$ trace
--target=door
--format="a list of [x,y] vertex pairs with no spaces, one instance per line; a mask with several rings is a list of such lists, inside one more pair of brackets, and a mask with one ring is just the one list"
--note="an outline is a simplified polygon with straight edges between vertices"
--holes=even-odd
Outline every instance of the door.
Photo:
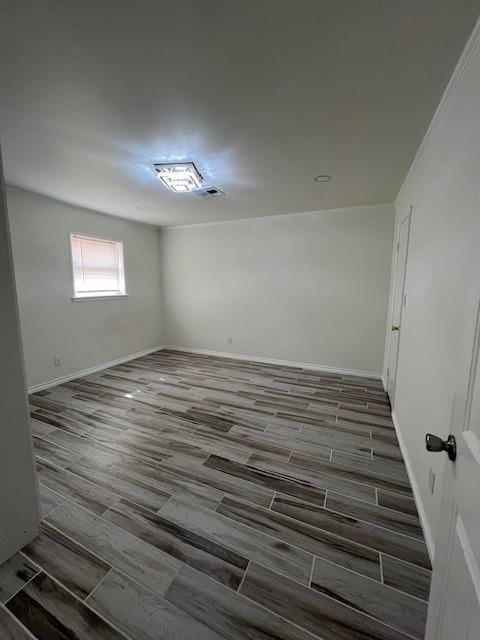
[[410,208],[410,212],[402,221],[399,226],[396,245],[395,246],[396,254],[392,309],[392,320],[391,333],[389,347],[389,359],[387,375],[387,391],[393,408],[394,401],[399,345],[401,329],[402,310],[405,302],[404,288],[410,227],[411,214],[412,208]]
[[464,399],[458,398],[454,405],[452,420],[452,430],[457,442],[457,458],[455,462],[447,462],[439,537],[435,558],[432,587],[426,636],[427,640],[477,640],[480,636],[480,360],[480,304],[476,318],[476,328],[472,354],[468,387],[464,394]]

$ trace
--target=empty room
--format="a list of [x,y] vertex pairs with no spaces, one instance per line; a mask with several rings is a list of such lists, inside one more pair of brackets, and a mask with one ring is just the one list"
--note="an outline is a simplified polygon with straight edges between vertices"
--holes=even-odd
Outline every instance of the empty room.
[[0,640],[479,640],[480,621],[480,0],[0,0]]

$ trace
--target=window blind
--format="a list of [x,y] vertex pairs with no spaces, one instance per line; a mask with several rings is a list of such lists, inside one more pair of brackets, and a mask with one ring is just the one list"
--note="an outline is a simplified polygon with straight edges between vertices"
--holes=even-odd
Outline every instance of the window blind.
[[124,293],[123,264],[123,258],[122,243],[80,236],[72,235],[71,242],[75,296],[84,294],[99,295],[116,295]]

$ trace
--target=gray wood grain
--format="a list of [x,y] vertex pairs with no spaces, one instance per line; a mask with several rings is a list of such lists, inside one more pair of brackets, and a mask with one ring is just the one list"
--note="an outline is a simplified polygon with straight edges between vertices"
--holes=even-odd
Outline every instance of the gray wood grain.
[[108,621],[127,634],[131,639],[138,640],[222,640],[223,636],[219,635],[213,630],[165,598],[147,589],[127,576],[113,570],[95,591],[87,600],[88,604]]
[[274,491],[281,491],[285,493],[303,498],[317,504],[323,505],[325,500],[325,492],[324,488],[317,486],[315,482],[308,479],[303,479],[293,476],[287,472],[279,472],[276,465],[278,464],[280,468],[287,468],[288,463],[269,460],[265,463],[267,470],[263,469],[260,463],[256,466],[257,455],[251,457],[248,465],[243,465],[230,460],[213,455],[211,455],[205,463],[204,466],[224,473],[234,477],[249,481],[258,485],[263,486]]
[[[43,423],[51,428],[50,434],[58,430],[63,431],[80,436],[88,431],[89,429],[88,425],[83,424],[73,419],[67,415],[63,415],[63,409],[58,414],[54,411],[50,411],[43,409],[34,409],[31,414],[32,419]],[[71,398],[67,402],[72,403]]]
[[36,467],[39,480],[41,483],[62,496],[68,498],[81,505],[97,513],[103,513],[106,509],[117,501],[121,497],[110,492],[106,491],[98,485],[45,461],[37,461]]
[[377,415],[371,412],[364,414],[357,411],[353,411],[345,409],[339,409],[338,414],[339,418],[343,418],[348,419],[361,423],[365,423],[371,425],[380,425],[389,427],[393,428],[393,423],[390,416],[385,416]]
[[403,480],[409,480],[403,464],[392,460],[388,462],[384,460],[376,458],[372,460],[369,460],[343,452],[338,451],[334,451],[332,457],[332,463],[346,466],[350,468],[374,473],[382,476],[402,479]]
[[26,583],[40,571],[39,567],[33,562],[21,553],[18,552],[0,566],[0,603],[4,603],[7,600]]
[[305,441],[297,440],[294,434],[288,435],[280,433],[255,433],[253,436],[251,431],[241,426],[237,425],[231,429],[231,434],[249,436],[256,441],[266,443],[273,441],[277,446],[299,452],[325,458],[328,450],[328,458],[333,448],[358,454],[370,457],[371,453],[371,446],[365,443],[359,444],[354,444],[344,441],[340,441],[334,437],[330,437],[325,434],[314,443],[310,441]]
[[351,541],[310,526],[306,524],[273,511],[262,508],[252,504],[225,497],[217,508],[217,512],[276,538],[284,542],[290,543],[317,556],[325,558],[370,577],[380,580],[381,576],[380,565],[380,556],[378,552]]
[[394,532],[375,525],[364,522],[354,518],[323,509],[289,496],[278,496],[273,500],[272,509],[316,527],[330,532],[353,541],[361,540],[363,544],[372,548],[406,560],[425,568],[429,568],[430,562],[424,541]]
[[[142,464],[143,465],[134,465],[121,462],[116,462],[115,467],[119,473],[124,473],[127,477],[143,482],[155,490],[167,495],[172,495],[203,506],[214,508],[219,502],[224,495],[222,491],[198,481],[189,475],[188,477],[167,468]],[[187,469],[192,467],[191,460],[177,455],[173,459],[179,464],[181,459]]]
[[421,599],[428,601],[430,589],[431,577],[431,571],[412,565],[396,558],[381,554],[384,584],[394,587]]
[[7,607],[38,640],[125,640],[125,637],[116,631],[99,617],[90,609],[43,573],[40,573],[21,591],[7,603]]
[[171,602],[208,626],[226,640],[264,640],[268,639],[283,640],[312,640],[318,638],[283,619],[252,601],[235,594],[217,583],[185,566],[180,571],[169,588],[165,597]]
[[313,558],[311,554],[296,548],[289,544],[283,543],[252,528],[206,509],[186,503],[175,498],[171,498],[165,506],[159,512],[161,516],[217,543],[237,552],[249,559],[254,559],[304,584],[309,582]]
[[32,436],[44,437],[55,430],[56,428],[44,422],[38,420],[32,417],[30,421]]
[[274,491],[257,485],[251,482],[238,478],[233,478],[227,474],[201,465],[194,465],[176,457],[164,461],[161,466],[172,470],[186,478],[196,481],[224,492],[250,501],[263,506],[268,506],[271,502],[274,495]]
[[245,463],[253,451],[247,447],[235,443],[231,443],[218,437],[213,437],[203,432],[197,431],[193,433],[181,433],[167,428],[162,431],[162,435],[167,435],[171,441],[187,444],[188,443],[193,444],[205,452],[207,457],[212,453],[229,458],[241,463]]
[[50,575],[58,580],[71,591],[81,598],[85,598],[108,572],[111,566],[79,545],[45,522],[41,526],[41,533],[23,549],[23,553]]
[[[292,454],[289,462],[285,464],[271,460],[266,457],[255,454],[250,459],[248,465],[254,468],[271,473],[283,474],[289,478],[291,482],[296,481],[308,484],[320,489],[337,491],[346,495],[364,500],[372,503],[376,502],[376,493],[374,488],[365,484],[359,482],[353,477],[346,477],[341,473],[336,472],[332,465],[326,462],[316,460],[316,465],[314,469],[305,468],[301,465],[296,464],[296,455]],[[284,493],[286,492],[278,489]]]
[[[246,455],[246,461],[252,453],[266,453],[270,458],[287,461],[290,455],[290,450],[275,446],[273,442],[268,445],[262,443],[250,441],[246,442],[244,437],[238,436],[230,432],[219,435],[213,431],[209,431],[206,429],[198,429],[195,435],[200,436],[204,439],[205,443],[212,440],[216,442],[220,441],[239,452]],[[212,447],[211,452],[216,453]],[[229,458],[229,455],[222,456]]]
[[[322,471],[331,475],[336,478],[341,478],[373,487],[381,488],[408,496],[411,496],[411,489],[408,480],[404,478],[393,478],[379,474],[370,470],[351,467],[335,462],[319,462],[313,457],[307,454],[300,454],[294,453],[289,461],[295,464],[310,469],[316,473]],[[366,460],[364,462],[372,462]]]
[[39,482],[39,487],[40,503],[42,519],[44,517],[63,502],[64,498],[44,485]]
[[248,563],[246,558],[184,527],[125,500],[121,500],[104,514],[105,518],[140,538],[144,541],[226,585],[236,590],[240,583]]
[[418,514],[415,502],[413,498],[405,495],[401,495],[382,490],[379,487],[378,492],[378,504],[383,507],[398,511],[413,516],[418,517]]
[[65,503],[46,518],[48,522],[111,565],[125,572],[146,586],[161,594],[166,589],[181,565],[177,560],[133,535],[96,515],[71,503]]
[[141,505],[154,511],[159,510],[171,495],[154,487],[137,475],[122,468],[118,464],[106,465],[87,458],[82,458],[67,467],[67,470],[85,479],[93,482],[104,489],[116,493],[116,494],[134,501]]
[[367,503],[337,494],[329,491],[325,504],[326,508],[374,524],[378,525],[396,532],[405,534],[423,540],[423,534],[420,522],[418,518],[404,513]]
[[[375,618],[421,640],[424,634],[427,610],[427,604],[409,595],[343,568],[328,561],[316,558],[312,575],[312,588],[334,599]],[[388,608],[384,605],[388,600]]]
[[[103,428],[101,432],[89,430],[89,432],[80,436],[59,430],[48,435],[47,439],[78,453],[83,457],[102,462],[110,463],[118,460],[124,457],[137,464],[147,463],[154,464],[164,459],[168,454],[164,450],[158,451],[152,446],[148,451],[130,446],[128,442],[124,442],[119,439],[119,433],[114,429],[107,429]],[[89,416],[88,420],[91,421]]]
[[[266,423],[264,421],[260,430],[260,426],[255,430],[250,429],[248,425],[237,423],[231,430],[228,435],[231,438],[235,438],[243,442],[254,451],[261,453],[266,453],[275,459],[276,455],[270,455],[278,448],[283,451],[291,452],[296,430],[291,432],[290,436],[278,438],[271,422]],[[318,441],[316,445],[310,449],[311,453],[322,459],[330,459],[331,448],[327,445]]]
[[[430,565],[411,490],[391,419],[388,399],[379,380],[292,367],[163,350],[32,395],[33,432],[37,440],[42,508],[49,524],[27,549],[60,588],[40,604],[25,593],[19,611],[46,637],[65,638],[69,605],[62,596],[83,598],[133,639],[170,638],[246,639],[399,640],[406,637],[393,623],[419,638],[423,621],[416,608],[424,609],[430,575]],[[73,613],[69,639],[95,635],[95,616],[87,605],[85,618]],[[313,585],[309,580],[316,559]],[[9,625],[16,619],[7,613]]]
[[318,635],[324,640],[384,640],[407,640],[408,636],[327,596],[302,586],[253,562],[248,569],[240,590],[241,593],[271,610],[287,618],[304,629]]
[[34,451],[35,455],[54,464],[63,468],[69,464],[79,459],[81,456],[78,454],[62,447],[43,438],[34,436],[33,439]]
[[13,616],[14,615],[1,605],[0,606],[0,638],[3,640],[35,640],[29,631],[22,625],[18,619]]

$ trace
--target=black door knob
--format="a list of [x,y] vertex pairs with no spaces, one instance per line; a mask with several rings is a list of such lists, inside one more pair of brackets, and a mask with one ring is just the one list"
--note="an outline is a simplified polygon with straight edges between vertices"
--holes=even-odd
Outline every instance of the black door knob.
[[427,451],[432,452],[440,452],[445,451],[451,461],[455,461],[457,452],[457,449],[455,436],[449,435],[447,440],[444,441],[439,437],[432,434],[426,434],[426,447]]

